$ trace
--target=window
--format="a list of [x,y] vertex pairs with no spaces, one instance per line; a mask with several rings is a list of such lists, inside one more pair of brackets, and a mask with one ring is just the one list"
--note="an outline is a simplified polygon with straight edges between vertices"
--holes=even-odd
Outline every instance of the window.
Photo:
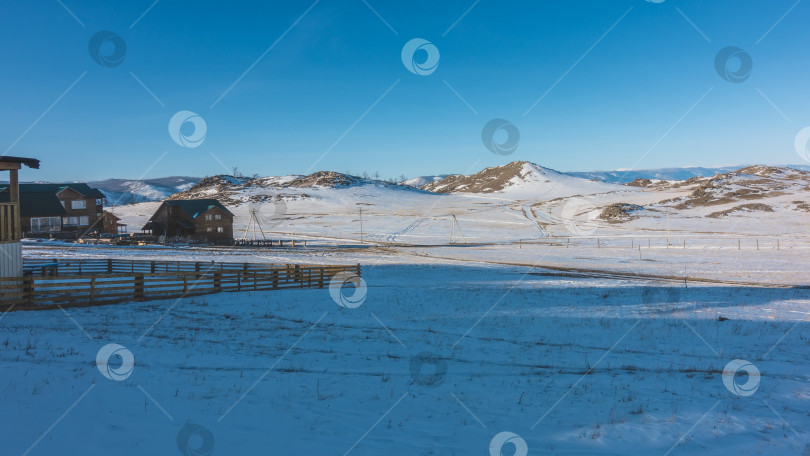
[[212,220],[212,215],[210,214],[206,214],[205,216],[205,220],[208,221]]
[[59,231],[61,228],[61,222],[60,217],[35,217],[30,219],[30,231],[34,233],[42,233],[46,232]]
[[96,199],[96,204],[97,206],[101,206],[103,204],[103,200],[101,199]]
[[66,207],[65,201],[64,200],[60,200],[60,202],[64,209],[65,206]]
[[70,226],[76,226],[78,223],[78,218],[76,217],[63,217],[63,225]]
[[79,225],[81,226],[85,226],[89,225],[89,217],[87,216],[80,216],[79,219]]
[[217,232],[222,233],[224,232],[224,228],[222,227],[217,227]]
[[72,200],[71,203],[71,208],[74,209],[85,209],[86,207],[86,201],[84,200]]
[[215,214],[214,216],[214,220],[221,220],[221,214]]
[[211,232],[213,231],[213,227],[207,227],[207,232]]

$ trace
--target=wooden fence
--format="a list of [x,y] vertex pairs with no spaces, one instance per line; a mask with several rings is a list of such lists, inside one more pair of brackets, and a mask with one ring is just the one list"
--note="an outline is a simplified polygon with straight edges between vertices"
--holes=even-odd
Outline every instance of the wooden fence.
[[[55,275],[30,275],[20,278],[0,278],[0,310],[48,309],[58,307],[98,305],[120,302],[178,298],[224,292],[272,290],[286,288],[325,287],[338,272],[349,272],[355,275],[361,275],[360,265],[302,265],[246,263],[169,262],[126,260],[58,260]],[[32,267],[37,270],[39,264],[49,264],[55,260],[26,261],[26,268]]]

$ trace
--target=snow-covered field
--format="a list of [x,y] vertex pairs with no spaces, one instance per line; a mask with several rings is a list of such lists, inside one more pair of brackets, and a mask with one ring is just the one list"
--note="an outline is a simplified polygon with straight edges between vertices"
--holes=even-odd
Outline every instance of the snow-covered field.
[[[800,210],[809,193],[800,183],[762,196],[768,207],[736,208],[762,180],[735,177],[698,188],[659,183],[647,188],[583,182],[543,170],[501,192],[441,194],[377,183],[335,188],[246,188],[232,194],[236,236],[247,226],[251,200],[270,197],[259,209],[262,223],[271,238],[307,239],[307,247],[261,249],[82,245],[48,241],[24,243],[27,258],[124,258],[243,262],[362,264],[364,284],[358,289],[293,289],[34,312],[9,312],[0,316],[3,454],[140,454],[531,455],[810,454],[810,325],[808,212]],[[146,222],[159,203],[142,203],[114,209],[133,232]],[[634,205],[625,220],[611,221],[595,216],[615,203]]]
[[[199,298],[37,312],[10,312],[2,318],[3,454],[232,454],[430,454],[453,455],[488,454],[491,439],[503,431],[517,434],[533,454],[801,454],[810,437],[808,343],[810,331],[806,322],[810,301],[808,290],[671,283],[646,280],[561,277],[542,269],[454,263],[395,265],[382,263],[364,268],[367,296],[357,309],[338,306],[327,289],[284,290],[264,293],[232,293]],[[723,384],[722,369],[735,358],[749,361],[762,373],[756,392],[737,396]],[[131,372],[113,355],[109,380],[97,368],[97,352],[110,342],[124,347],[135,357]],[[199,453],[178,451],[178,438]],[[502,455],[515,449],[506,443]],[[127,378],[116,381],[115,371]]]

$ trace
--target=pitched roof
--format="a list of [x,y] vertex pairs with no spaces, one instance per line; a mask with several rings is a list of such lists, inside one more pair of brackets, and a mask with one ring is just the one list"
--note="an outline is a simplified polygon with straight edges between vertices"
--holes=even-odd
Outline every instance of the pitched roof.
[[190,200],[167,200],[163,202],[170,206],[180,207],[183,210],[190,216],[194,218],[215,207],[220,209],[231,215],[233,215],[229,210],[216,199],[194,199]]
[[[20,216],[28,217],[60,216],[67,213],[57,197],[53,194],[42,192],[20,192]],[[5,191],[0,191],[0,202],[8,202],[10,199],[10,193]]]
[[20,193],[50,193],[54,195],[67,188],[69,188],[88,198],[105,198],[104,194],[97,189],[91,187],[85,183],[47,183],[45,184],[19,184]]

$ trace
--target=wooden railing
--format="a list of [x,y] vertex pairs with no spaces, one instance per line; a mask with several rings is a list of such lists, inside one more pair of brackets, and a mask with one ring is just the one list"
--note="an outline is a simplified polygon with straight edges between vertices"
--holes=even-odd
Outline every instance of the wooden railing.
[[0,203],[0,242],[18,242],[21,237],[20,228],[19,203]]
[[[361,275],[360,265],[306,265],[239,263],[158,262],[131,260],[58,260],[59,267],[54,275],[30,275],[20,278],[0,278],[0,310],[46,309],[58,307],[99,305],[119,302],[177,298],[224,292],[273,290],[282,288],[323,287],[328,286],[331,279],[340,272],[348,272],[354,275]],[[26,268],[32,267],[52,261],[26,262]]]

